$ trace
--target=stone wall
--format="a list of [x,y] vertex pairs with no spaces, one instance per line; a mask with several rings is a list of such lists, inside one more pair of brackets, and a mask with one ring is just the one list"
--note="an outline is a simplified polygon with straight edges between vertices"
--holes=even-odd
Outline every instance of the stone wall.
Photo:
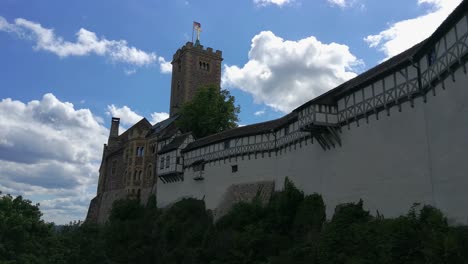
[[274,190],[275,185],[275,181],[264,181],[262,182],[245,183],[239,184],[234,184],[228,187],[225,194],[220,203],[217,207],[213,212],[214,219],[216,220],[226,214],[231,209],[234,204],[241,202],[249,202],[253,200],[257,196],[264,204],[268,202]]

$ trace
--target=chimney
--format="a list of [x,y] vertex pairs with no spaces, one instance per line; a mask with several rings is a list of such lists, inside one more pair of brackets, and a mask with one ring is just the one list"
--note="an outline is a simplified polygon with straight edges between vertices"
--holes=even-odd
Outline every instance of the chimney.
[[112,117],[110,133],[109,138],[114,137],[118,137],[119,133],[119,128],[120,118]]

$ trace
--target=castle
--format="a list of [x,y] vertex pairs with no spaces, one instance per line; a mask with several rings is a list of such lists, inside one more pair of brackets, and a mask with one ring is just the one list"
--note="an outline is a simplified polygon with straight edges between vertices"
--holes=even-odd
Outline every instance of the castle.
[[119,118],[113,118],[108,142],[104,147],[97,194],[90,204],[87,220],[101,222],[106,221],[113,201],[124,197],[138,197],[145,203],[151,194],[156,194],[158,206],[164,207],[185,197],[203,198],[208,209],[212,209],[216,217],[225,213],[234,202],[251,199],[259,192],[265,199],[274,190],[282,189],[286,176],[306,193],[318,193],[322,195],[327,207],[327,215],[331,216],[336,205],[363,199],[368,210],[392,217],[406,213],[413,203],[430,204],[436,206],[446,214],[451,224],[468,224],[468,136],[468,78],[467,71],[468,45],[468,0],[464,0],[428,39],[333,89],[311,100],[279,119],[232,129],[197,140],[189,133],[181,133],[175,124],[178,108],[191,99],[199,87],[210,84],[220,85],[222,53],[189,42],[175,53],[172,63],[170,118],[152,126],[145,118],[119,136]]

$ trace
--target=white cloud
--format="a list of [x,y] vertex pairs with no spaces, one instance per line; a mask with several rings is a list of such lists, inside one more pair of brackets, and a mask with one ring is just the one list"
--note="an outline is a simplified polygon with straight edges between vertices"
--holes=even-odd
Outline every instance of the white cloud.
[[[126,126],[127,127],[131,126],[140,121],[143,117],[135,112],[129,107],[128,106],[118,107],[113,104],[107,106],[107,110],[106,114],[113,117],[119,117],[122,125]],[[154,124],[164,120],[168,118],[170,114],[163,112],[153,112],[151,115],[151,120],[148,121],[153,124]]]
[[346,7],[347,3],[347,0],[327,0],[330,4],[335,5],[341,7]]
[[265,114],[265,111],[263,110],[259,110],[261,111],[257,111],[253,114],[256,116],[261,116]]
[[456,7],[462,0],[418,0],[418,5],[426,5],[427,13],[421,16],[414,18],[400,21],[392,24],[386,29],[377,34],[367,36],[364,40],[368,43],[369,47],[376,48],[385,54],[385,60],[400,53],[420,42],[430,36],[444,20]]
[[253,0],[254,4],[258,6],[263,6],[272,5],[282,6],[286,4],[292,3],[295,0]]
[[159,57],[158,60],[158,61],[160,65],[160,72],[165,74],[167,73],[171,73],[172,71],[172,65],[170,61],[166,61],[163,57]]
[[63,199],[88,199],[95,194],[99,166],[102,153],[102,145],[107,141],[108,129],[103,126],[99,118],[95,116],[87,109],[75,109],[73,104],[61,101],[52,94],[45,94],[40,101],[36,100],[25,103],[7,98],[0,101],[0,156],[0,190],[5,193],[10,193],[14,195],[23,195],[34,202],[43,203],[46,199],[55,205],[50,207],[41,207],[45,220],[63,223],[71,220],[84,218],[89,204],[89,200],[74,205],[73,210],[64,208],[57,210],[52,207],[62,206]]
[[168,118],[169,118],[169,114],[165,112],[155,112],[151,114],[151,119],[150,123],[155,124],[164,120]]
[[140,121],[140,120],[144,118],[129,108],[128,106],[118,107],[113,104],[107,106],[108,110],[107,114],[113,117],[117,117],[121,119],[120,120],[121,124],[127,126],[131,126]]
[[136,73],[136,69],[127,69],[125,70],[124,71],[125,75],[129,76],[135,74]]
[[237,88],[253,95],[255,103],[263,103],[275,109],[284,112],[292,111],[292,109],[355,76],[352,67],[362,64],[349,50],[348,46],[335,43],[324,44],[312,36],[307,38],[296,41],[284,40],[270,31],[263,31],[256,35],[252,40],[251,48],[248,55],[249,61],[242,67],[225,65],[222,80],[224,86]]
[[62,37],[56,35],[53,29],[45,28],[40,24],[21,18],[17,18],[14,23],[10,23],[4,18],[0,16],[0,31],[14,33],[23,39],[33,40],[35,43],[34,49],[46,51],[50,52],[62,58],[72,56],[84,56],[92,54],[105,57],[114,62],[118,62],[130,64],[136,66],[141,66],[150,65],[161,61],[162,57],[158,57],[154,52],[146,52],[132,46],[129,46],[126,40],[109,40],[103,37],[98,37],[94,32],[81,28],[76,34],[76,42],[65,41]]

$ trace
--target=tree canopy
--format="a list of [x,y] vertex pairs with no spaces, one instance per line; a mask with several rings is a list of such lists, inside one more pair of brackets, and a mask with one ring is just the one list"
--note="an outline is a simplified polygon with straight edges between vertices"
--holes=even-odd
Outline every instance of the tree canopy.
[[223,131],[227,129],[237,127],[238,115],[240,112],[240,106],[235,106],[235,97],[231,95],[228,90],[219,89],[219,87],[213,86],[207,86],[199,89],[192,100],[184,104],[179,111],[180,116],[176,124],[185,132],[191,131],[196,138],[200,138]]
[[332,218],[327,221],[325,203],[319,194],[306,195],[287,179],[283,190],[273,193],[268,202],[258,196],[249,202],[241,202],[234,205],[230,211],[215,222],[211,211],[206,209],[204,201],[190,198],[184,199],[163,210],[156,207],[156,197],[152,196],[145,207],[139,200],[119,200],[115,202],[107,223],[100,225],[77,223],[58,228],[40,221],[40,209],[20,197],[3,196],[0,200],[0,264],[46,264],[128,264],[132,263],[147,264],[157,263],[192,264],[200,263],[223,264],[257,263],[268,264],[389,263],[410,263],[414,264],[433,263],[468,263],[468,230],[466,226],[450,227],[443,213],[434,207],[415,205],[408,213],[397,218],[385,218],[379,214],[375,216],[365,209],[363,201],[338,205]]

